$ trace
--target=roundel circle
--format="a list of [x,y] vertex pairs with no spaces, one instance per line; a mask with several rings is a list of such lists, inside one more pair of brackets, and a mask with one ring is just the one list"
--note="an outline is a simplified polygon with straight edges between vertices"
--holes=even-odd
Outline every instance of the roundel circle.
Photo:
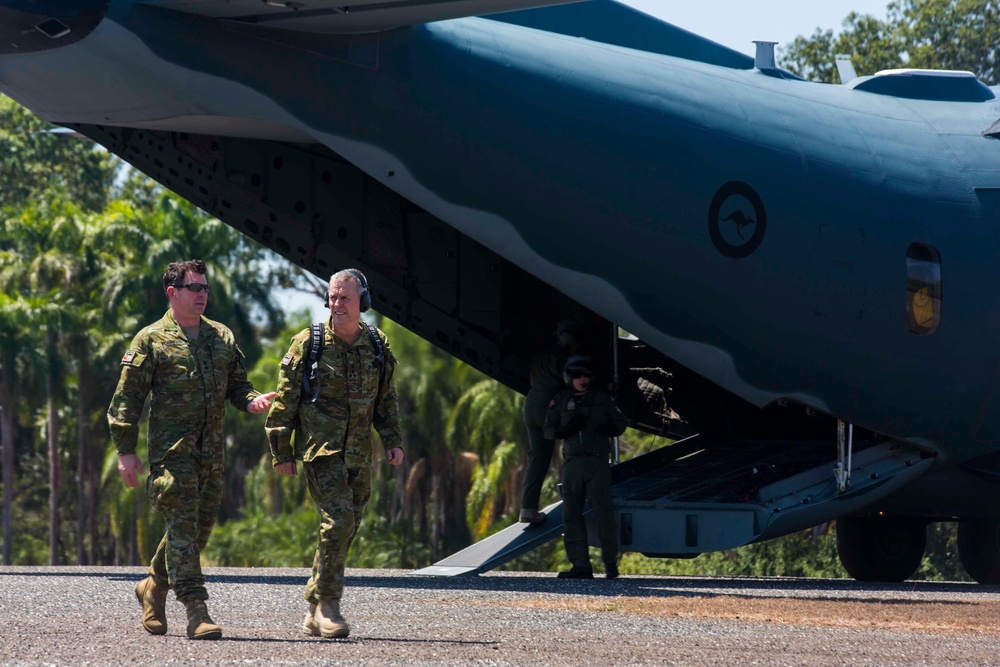
[[754,189],[745,183],[737,181],[731,181],[720,187],[714,195],[709,209],[708,220],[710,236],[713,244],[721,254],[730,258],[737,259],[749,256],[760,246],[766,231],[766,212],[763,202]]

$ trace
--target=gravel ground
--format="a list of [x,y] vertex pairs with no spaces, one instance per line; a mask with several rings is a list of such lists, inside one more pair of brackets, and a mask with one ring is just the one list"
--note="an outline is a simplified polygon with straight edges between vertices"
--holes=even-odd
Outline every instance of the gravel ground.
[[167,636],[151,637],[139,625],[140,608],[132,589],[144,575],[143,568],[79,567],[0,567],[0,664],[7,665],[415,665],[480,664],[487,665],[604,664],[659,665],[996,665],[1000,657],[1000,588],[967,584],[914,582],[886,587],[841,580],[726,578],[623,577],[617,580],[561,581],[546,573],[492,573],[478,577],[428,578],[390,570],[350,570],[342,610],[352,626],[351,637],[338,641],[302,636],[299,628],[307,606],[301,596],[308,573],[305,569],[208,568],[209,610],[225,634],[220,641],[188,641],[183,607],[170,596],[167,609],[169,628]]

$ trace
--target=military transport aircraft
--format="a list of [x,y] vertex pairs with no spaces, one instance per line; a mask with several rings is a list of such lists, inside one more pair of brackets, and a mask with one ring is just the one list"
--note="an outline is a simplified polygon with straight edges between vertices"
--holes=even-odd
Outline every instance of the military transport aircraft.
[[769,43],[750,58],[609,0],[0,0],[0,90],[46,119],[85,135],[230,225],[321,277],[347,265],[362,268],[373,284],[375,309],[516,390],[526,390],[528,361],[562,317],[578,317],[633,426],[682,441],[615,467],[615,499],[622,550],[675,558],[764,540],[837,518],[838,546],[846,570],[861,580],[903,580],[919,566],[930,521],[959,521],[960,557],[973,579],[1000,584],[1000,297],[989,290],[1000,271],[1000,100],[969,72],[897,70],[852,78],[837,86],[806,82],[777,67]]

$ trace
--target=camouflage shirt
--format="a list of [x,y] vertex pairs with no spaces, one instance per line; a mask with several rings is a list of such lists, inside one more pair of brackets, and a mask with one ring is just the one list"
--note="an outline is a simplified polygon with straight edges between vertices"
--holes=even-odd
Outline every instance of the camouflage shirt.
[[200,448],[202,455],[221,460],[223,453],[223,420],[226,398],[238,409],[245,411],[251,400],[258,395],[247,378],[242,353],[237,346],[232,332],[224,325],[202,317],[197,340],[189,340],[169,310],[162,319],[140,331],[134,338],[122,360],[121,376],[108,411],[111,434],[120,455],[136,453],[138,426],[146,396],[151,394],[148,439],[150,464],[160,461],[169,450],[177,448]]
[[[319,393],[315,403],[300,403],[310,335],[308,328],[293,337],[288,352],[281,361],[277,391],[265,424],[274,465],[300,458],[307,462],[321,456],[341,454],[350,466],[370,465],[372,457],[372,426],[377,431],[386,450],[401,446],[400,423],[394,377],[396,362],[384,333],[376,330],[384,349],[385,379],[379,387],[380,368],[370,336],[365,330],[351,346],[334,334],[328,319],[319,367]],[[294,451],[291,442],[293,430],[297,438]]]

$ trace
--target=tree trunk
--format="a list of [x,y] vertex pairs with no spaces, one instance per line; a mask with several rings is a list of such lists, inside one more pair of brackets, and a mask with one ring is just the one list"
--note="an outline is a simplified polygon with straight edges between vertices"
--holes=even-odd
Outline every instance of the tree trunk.
[[88,388],[90,371],[87,357],[86,344],[82,342],[78,356],[77,418],[77,469],[76,473],[77,489],[77,530],[76,541],[78,565],[85,565],[89,564],[85,547],[85,541],[87,513],[88,434],[88,423],[86,405],[86,398],[89,394]]
[[100,557],[98,525],[97,521],[99,497],[100,466],[97,464],[103,459],[100,455],[100,440],[91,445],[92,455],[89,467],[88,482],[89,489],[88,512],[89,556],[89,565],[97,564]]
[[[90,443],[91,426],[87,408],[92,397],[91,384],[90,351],[86,339],[82,337],[77,345],[76,439],[76,561],[78,565],[93,565],[95,561],[94,542],[96,527],[92,520],[88,523],[88,519],[93,519],[94,509],[87,500],[95,497],[93,489],[94,480],[91,471],[100,468],[100,463],[96,458],[95,446]],[[89,533],[90,537],[90,553],[88,558],[87,542],[83,537]],[[89,486],[91,493],[86,493]]]
[[48,433],[49,463],[50,509],[49,517],[50,523],[50,540],[49,544],[50,554],[49,565],[58,565],[58,550],[60,532],[59,511],[59,478],[58,431],[59,422],[55,400],[50,390],[48,401],[48,422],[47,427]]
[[0,360],[0,456],[2,468],[3,501],[2,524],[2,534],[3,538],[2,561],[5,566],[11,565],[12,537],[11,517],[12,513],[14,476],[13,471],[14,463],[13,402],[11,394],[12,384],[11,376],[12,372],[11,355],[5,354],[4,359]]
[[47,406],[48,414],[47,433],[49,461],[50,507],[50,557],[49,561],[50,565],[58,565],[60,529],[59,514],[59,481],[60,477],[58,444],[59,422],[55,397],[57,381],[55,363],[55,352],[57,341],[54,333],[49,334],[49,366],[47,376]]

